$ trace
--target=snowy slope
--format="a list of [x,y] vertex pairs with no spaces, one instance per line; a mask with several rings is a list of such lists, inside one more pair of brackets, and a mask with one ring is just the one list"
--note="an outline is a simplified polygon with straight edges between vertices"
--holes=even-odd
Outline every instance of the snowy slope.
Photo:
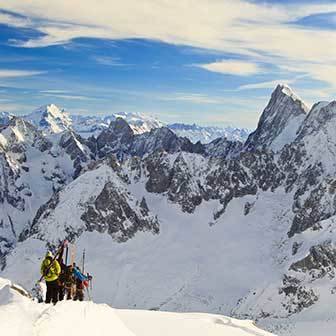
[[94,335],[143,336],[171,335],[196,336],[208,335],[213,336],[246,336],[251,335],[266,336],[271,334],[265,332],[253,325],[252,321],[242,321],[218,315],[200,314],[187,314],[167,313],[143,311],[121,310],[114,309],[105,304],[96,304],[92,302],[60,302],[55,306],[36,303],[18,293],[12,286],[10,281],[0,278],[0,332],[5,335],[20,336],[33,336],[37,335],[44,336],[51,336],[63,334],[86,335],[90,336]]

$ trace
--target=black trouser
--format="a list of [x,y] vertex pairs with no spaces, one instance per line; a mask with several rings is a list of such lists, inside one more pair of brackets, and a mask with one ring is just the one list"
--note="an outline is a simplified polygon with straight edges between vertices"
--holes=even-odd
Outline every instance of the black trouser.
[[58,299],[58,280],[53,280],[55,281],[46,281],[47,288],[46,299],[45,303],[50,303],[51,301],[55,304],[57,303]]
[[58,292],[58,300],[61,301],[64,299],[65,293],[65,289],[64,285],[59,285]]
[[76,289],[75,295],[73,299],[75,301],[80,300],[78,301],[83,301],[84,299],[84,289]]

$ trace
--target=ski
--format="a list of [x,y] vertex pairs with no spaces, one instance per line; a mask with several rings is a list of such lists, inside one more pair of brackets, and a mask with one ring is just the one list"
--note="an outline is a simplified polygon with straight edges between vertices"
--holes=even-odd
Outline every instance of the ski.
[[[49,274],[48,273],[52,266],[54,261],[58,258],[58,256],[60,253],[68,243],[68,241],[66,240],[64,240],[61,245],[56,252],[55,255],[51,261],[50,265],[48,267],[45,272],[45,274]],[[41,282],[43,279],[45,275],[42,275],[39,280],[38,282]]]

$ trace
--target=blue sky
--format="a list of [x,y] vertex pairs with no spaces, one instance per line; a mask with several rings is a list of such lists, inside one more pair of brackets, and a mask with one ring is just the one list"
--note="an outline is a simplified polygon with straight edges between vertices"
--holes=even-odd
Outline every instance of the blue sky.
[[147,113],[155,116],[166,122],[194,122],[205,125],[236,125],[253,129],[277,82],[288,84],[309,104],[319,100],[330,100],[335,97],[336,75],[336,4],[318,1],[288,1],[200,0],[196,3],[190,0],[171,1],[155,0],[94,1],[88,0],[50,1],[36,0],[32,1],[0,0],[0,109],[23,115],[42,104],[55,103],[76,114],[107,114],[121,111]]

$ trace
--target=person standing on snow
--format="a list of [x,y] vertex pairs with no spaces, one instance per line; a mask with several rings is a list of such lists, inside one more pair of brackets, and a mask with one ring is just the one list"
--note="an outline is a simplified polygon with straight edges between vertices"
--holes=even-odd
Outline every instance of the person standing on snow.
[[42,263],[40,271],[44,278],[46,282],[47,290],[45,303],[49,303],[52,301],[53,304],[56,304],[58,300],[58,279],[61,272],[61,268],[57,260],[55,259],[54,261],[52,253],[48,251],[45,258]]
[[64,281],[65,287],[65,293],[67,297],[67,300],[71,300],[73,297],[75,293],[75,285],[76,281],[73,274],[73,265],[68,265],[70,266],[66,266],[65,275],[65,283]]
[[73,271],[73,275],[75,279],[76,283],[76,287],[75,294],[73,298],[74,301],[78,301],[76,300],[83,301],[84,299],[84,290],[87,286],[88,288],[88,282],[89,278],[83,274],[77,266],[74,266]]

